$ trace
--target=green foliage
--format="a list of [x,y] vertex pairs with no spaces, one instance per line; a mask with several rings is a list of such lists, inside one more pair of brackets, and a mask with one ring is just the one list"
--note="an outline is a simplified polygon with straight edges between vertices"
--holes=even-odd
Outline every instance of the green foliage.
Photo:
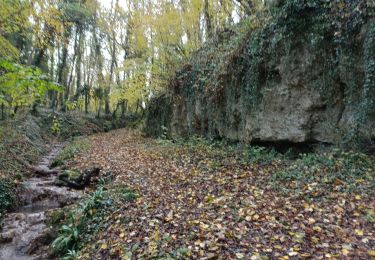
[[[91,242],[93,236],[100,230],[104,228],[106,224],[104,218],[110,214],[114,203],[118,203],[121,204],[134,201],[139,196],[127,186],[118,186],[106,191],[101,185],[96,191],[91,194],[76,207],[69,211],[65,220],[63,221],[59,230],[59,235],[52,244],[52,248],[60,255],[66,258],[62,259],[72,259],[72,257],[77,255],[81,247],[86,243]],[[55,218],[60,220],[60,216]],[[59,222],[58,220],[53,223]]]
[[37,160],[38,156],[43,152],[43,148],[41,142],[40,130],[36,124],[27,118],[22,117],[3,124],[0,123],[0,173],[7,178],[14,180],[21,180],[25,171],[25,167],[14,159],[13,154],[17,154],[21,158],[29,162]]
[[71,253],[79,248],[79,243],[83,241],[84,237],[87,236],[89,231],[92,231],[90,225],[94,221],[98,221],[98,217],[106,210],[104,199],[104,192],[102,187],[100,187],[91,195],[90,195],[76,208],[67,213],[67,217],[65,222],[59,230],[59,236],[55,239],[51,245],[54,250],[61,255],[68,257]]
[[[72,226],[64,225],[60,228],[59,232],[59,236],[53,241],[52,246],[57,252],[64,252],[68,250],[70,248],[74,248],[78,242],[79,236],[77,226]],[[74,216],[70,216],[71,219]]]
[[80,107],[78,103],[78,101],[74,102],[73,102],[69,100],[68,100],[66,101],[65,102],[65,106],[67,111],[71,111],[75,110],[79,107]]
[[64,260],[74,260],[78,258],[78,252],[74,250],[68,250],[67,254],[61,259]]
[[245,157],[245,161],[252,163],[256,163],[267,164],[272,163],[274,160],[283,158],[282,157],[282,155],[278,153],[275,149],[271,148],[267,148],[258,146],[250,146],[244,153]]
[[[326,68],[317,79],[309,84],[320,96],[327,109],[337,109],[337,84],[342,88],[343,107],[353,106],[356,111],[353,127],[338,129],[337,132],[340,140],[354,140],[356,134],[363,136],[365,131],[371,132],[371,121],[374,117],[375,77],[374,22],[371,20],[374,16],[372,1],[328,1],[286,0],[276,2],[269,7],[256,12],[244,19],[236,26],[218,33],[215,38],[209,41],[197,52],[193,54],[188,64],[182,67],[170,83],[169,93],[171,100],[165,100],[165,94],[150,103],[150,112],[147,116],[145,132],[149,133],[152,125],[153,134],[162,135],[161,125],[169,126],[171,120],[186,120],[183,125],[176,123],[173,129],[179,134],[186,136],[201,134],[211,138],[218,137],[219,128],[227,128],[244,129],[246,115],[252,115],[259,110],[264,93],[280,83],[284,75],[277,64],[283,63],[288,64],[301,63],[292,52],[301,53],[308,48],[314,50],[315,59],[306,73],[320,72],[321,67]],[[232,106],[238,103],[238,119],[225,121]],[[367,27],[366,38],[363,44],[358,41]],[[172,110],[176,113],[166,113],[161,109]],[[366,75],[361,75],[364,69]]]
[[81,26],[86,25],[93,19],[93,14],[94,16],[95,11],[92,6],[88,5],[84,5],[78,2],[67,2],[65,3],[61,3],[60,6],[62,13],[62,18],[66,21],[71,23],[75,23],[81,25]]
[[54,117],[52,123],[51,130],[53,134],[58,135],[61,131],[61,125],[59,121],[56,117]]
[[167,139],[168,132],[168,128],[163,125],[161,127],[162,133],[161,138],[163,139]]
[[73,159],[75,155],[89,148],[90,145],[87,139],[77,139],[68,144],[59,154],[54,160],[52,164],[53,167],[61,166],[65,164],[66,161]]
[[[347,152],[339,150],[328,153],[319,153],[303,154],[295,161],[291,161],[289,166],[275,172],[272,177],[279,188],[283,187],[287,190],[291,190],[301,191],[306,190],[314,196],[320,196],[331,191],[344,192],[372,192],[375,187],[375,166],[373,158],[364,154],[353,152]],[[320,192],[315,194],[316,190]]]
[[17,59],[19,55],[19,50],[12,45],[9,41],[2,36],[0,34],[0,58],[13,59]]
[[14,197],[15,195],[13,194],[14,188],[14,186],[8,179],[0,178],[0,219],[3,217],[4,213],[8,210],[13,206],[14,206]]
[[135,200],[138,196],[135,192],[128,187],[122,187],[119,192],[121,199],[125,202],[131,202]]
[[375,117],[375,21],[370,24],[370,30],[365,40],[364,56],[365,64],[365,79],[364,81],[362,102],[360,110],[361,114],[360,118],[362,125],[360,126],[365,126],[369,123],[368,120]]
[[3,59],[0,59],[0,103],[8,104],[10,107],[31,105],[36,100],[43,100],[46,93],[50,90],[60,91],[62,89],[55,83],[51,82],[45,74],[43,74],[41,70],[37,68],[26,67],[19,64],[13,63]]
[[176,257],[178,259],[184,259],[188,258],[191,254],[191,249],[190,249],[186,247],[182,247],[178,248],[175,252],[173,252],[174,257]]

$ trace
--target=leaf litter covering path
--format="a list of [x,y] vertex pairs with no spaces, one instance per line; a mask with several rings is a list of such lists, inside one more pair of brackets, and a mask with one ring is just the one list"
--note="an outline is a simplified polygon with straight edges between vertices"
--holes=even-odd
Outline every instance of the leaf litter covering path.
[[275,170],[275,166],[240,165],[233,156],[220,157],[220,166],[215,165],[215,159],[206,149],[193,149],[181,146],[169,146],[157,144],[155,140],[142,138],[139,134],[126,130],[118,130],[108,133],[95,135],[90,138],[92,145],[90,150],[76,157],[71,166],[77,168],[86,167],[94,162],[116,176],[112,185],[125,184],[135,190],[140,196],[136,201],[113,209],[107,219],[106,227],[96,234],[92,244],[85,247],[80,254],[80,259],[150,259],[154,258],[247,259],[346,258],[371,259],[374,255],[374,221],[365,220],[365,214],[374,210],[374,198],[370,196],[351,194],[331,194],[331,199],[312,202],[300,196],[289,196],[278,193],[269,188],[270,174]]

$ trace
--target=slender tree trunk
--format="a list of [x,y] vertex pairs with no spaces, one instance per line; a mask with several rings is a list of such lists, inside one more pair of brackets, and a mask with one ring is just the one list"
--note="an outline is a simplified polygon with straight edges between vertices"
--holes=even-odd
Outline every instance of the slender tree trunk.
[[5,106],[3,102],[1,105],[1,120],[5,120]]
[[45,52],[45,47],[43,46],[42,48],[37,50],[37,54],[35,56],[32,64],[36,67],[41,68],[42,60],[44,56]]
[[[54,52],[55,52],[53,47],[50,48],[51,63],[51,67],[49,68],[50,72],[50,78],[52,79],[54,78],[54,74],[55,68],[54,69],[55,61],[55,56]],[[53,90],[50,90],[49,92],[51,102],[50,107],[54,110],[57,106],[57,95],[58,95],[57,91]]]
[[85,96],[84,109],[85,113],[88,114],[89,98],[89,85],[87,84],[85,84],[84,91]]
[[62,107],[62,111],[66,111],[66,107],[65,103],[70,99],[70,92],[73,80],[74,79],[73,74],[76,61],[77,54],[78,50],[77,51],[78,45],[78,31],[76,31],[74,42],[74,53],[73,55],[71,67],[69,75],[69,79],[67,79],[67,81],[65,85],[64,96],[64,101]]
[[[68,51],[69,39],[66,39],[63,45],[61,55],[57,72],[57,82],[64,87],[64,93],[67,92],[67,69],[66,65],[67,63]],[[62,110],[65,110],[64,99],[64,95],[63,93],[59,93],[59,100],[60,106]]]
[[66,68],[68,53],[68,48],[70,40],[69,41],[70,33],[71,32],[67,32],[65,36],[65,37],[62,49],[61,57],[57,73],[57,82],[62,85],[66,86],[67,77],[66,74]]
[[124,118],[127,108],[127,100],[122,100],[121,107],[121,118]]
[[212,23],[211,16],[209,8],[209,0],[204,0],[204,17],[206,30],[207,36],[207,38],[211,38],[213,33]]
[[80,26],[79,25],[77,29],[78,31],[78,35],[79,39],[77,56],[76,69],[76,92],[74,98],[75,101],[78,100],[78,99],[81,94],[82,87],[81,84],[82,75],[81,71],[82,55],[82,50],[83,40],[84,36],[82,32],[82,27]]

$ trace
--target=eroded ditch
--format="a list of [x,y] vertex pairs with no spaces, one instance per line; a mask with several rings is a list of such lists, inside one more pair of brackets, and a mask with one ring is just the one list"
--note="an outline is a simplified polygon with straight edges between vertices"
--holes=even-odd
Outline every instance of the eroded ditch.
[[[14,211],[6,215],[1,224],[0,239],[0,259],[5,260],[50,259],[48,247],[48,244],[53,238],[52,230],[46,225],[46,216],[48,211],[71,204],[81,197],[80,191],[73,191],[65,187],[57,187],[55,184],[56,175],[51,176],[39,176],[30,178],[21,183],[23,186],[23,192],[19,196],[21,207]],[[53,146],[51,152],[40,160],[38,167],[49,170],[53,161],[62,150],[65,144],[58,144]]]

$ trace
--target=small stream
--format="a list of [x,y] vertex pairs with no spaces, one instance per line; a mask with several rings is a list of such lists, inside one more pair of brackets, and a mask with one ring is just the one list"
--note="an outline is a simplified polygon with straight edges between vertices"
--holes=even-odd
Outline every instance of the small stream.
[[[81,197],[81,193],[77,191],[72,191],[68,188],[55,186],[54,183],[56,176],[37,176],[25,180],[22,184],[24,187],[23,194],[20,194],[20,204],[23,205],[13,212],[6,215],[1,224],[0,239],[0,260],[50,259],[47,246],[48,242],[52,239],[51,235],[51,231],[46,224],[46,214],[48,210],[59,208],[63,207],[72,203]],[[51,152],[40,160],[38,166],[49,169],[53,161],[63,148],[65,144],[58,144],[53,146]]]

